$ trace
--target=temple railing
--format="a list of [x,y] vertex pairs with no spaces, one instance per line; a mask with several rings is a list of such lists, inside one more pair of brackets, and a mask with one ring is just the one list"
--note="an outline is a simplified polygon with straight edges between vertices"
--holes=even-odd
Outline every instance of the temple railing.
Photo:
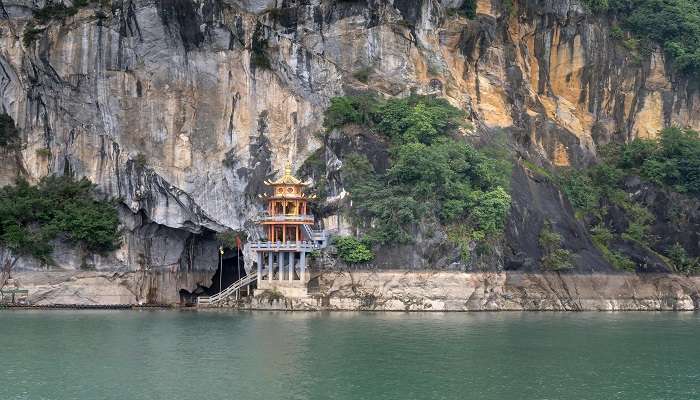
[[274,242],[258,241],[256,242],[249,242],[250,248],[255,251],[304,251],[308,252],[320,249],[320,246],[312,242],[302,241]]
[[293,222],[305,224],[314,224],[314,219],[313,215],[272,215],[264,214],[257,217],[258,221],[263,222]]
[[329,237],[329,233],[327,231],[323,230],[319,230],[313,229],[307,225],[304,225],[303,228],[307,236],[313,241],[320,241],[325,242],[327,241]]

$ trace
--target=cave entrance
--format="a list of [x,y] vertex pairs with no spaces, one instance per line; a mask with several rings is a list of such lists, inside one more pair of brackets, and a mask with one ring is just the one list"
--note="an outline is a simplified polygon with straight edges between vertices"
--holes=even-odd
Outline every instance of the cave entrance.
[[234,250],[226,250],[216,272],[212,278],[211,284],[207,290],[209,296],[214,295],[225,289],[238,280],[246,276],[244,265],[244,258],[242,252]]

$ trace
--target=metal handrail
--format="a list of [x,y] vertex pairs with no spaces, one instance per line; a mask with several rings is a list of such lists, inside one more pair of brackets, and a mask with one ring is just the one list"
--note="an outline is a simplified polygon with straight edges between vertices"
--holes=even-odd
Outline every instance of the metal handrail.
[[257,272],[252,272],[252,273],[238,280],[222,291],[214,295],[210,296],[198,296],[198,303],[205,304],[213,304],[217,303],[230,295],[236,291],[248,285],[257,279]]
[[313,229],[307,225],[304,225],[303,228],[309,238],[310,239],[314,240],[317,238],[326,238],[328,237],[328,233],[324,230],[319,230]]

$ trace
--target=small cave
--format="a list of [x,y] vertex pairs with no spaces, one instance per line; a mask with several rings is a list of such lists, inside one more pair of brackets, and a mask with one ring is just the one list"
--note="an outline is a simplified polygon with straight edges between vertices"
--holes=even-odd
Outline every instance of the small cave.
[[210,296],[216,294],[225,289],[238,280],[246,276],[244,265],[244,258],[242,252],[234,250],[226,250],[216,272],[212,277],[211,284],[206,290],[206,294]]
[[[219,265],[212,278],[209,286],[198,285],[196,289],[191,292],[185,289],[180,289],[180,304],[190,306],[197,304],[197,297],[202,296],[211,296],[216,294],[225,289],[238,280],[246,276],[247,274],[244,267],[244,258],[242,252],[237,252],[234,250],[226,250],[221,261],[219,259]],[[243,295],[247,294],[246,289],[243,289]],[[255,287],[255,281],[249,287]]]

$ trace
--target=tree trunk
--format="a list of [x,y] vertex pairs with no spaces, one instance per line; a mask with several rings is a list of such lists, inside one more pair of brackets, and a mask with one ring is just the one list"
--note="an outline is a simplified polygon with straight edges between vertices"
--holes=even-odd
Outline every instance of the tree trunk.
[[4,288],[7,280],[10,276],[12,268],[13,268],[19,259],[19,256],[13,256],[8,253],[3,259],[3,264],[2,271],[0,274],[0,289]]

